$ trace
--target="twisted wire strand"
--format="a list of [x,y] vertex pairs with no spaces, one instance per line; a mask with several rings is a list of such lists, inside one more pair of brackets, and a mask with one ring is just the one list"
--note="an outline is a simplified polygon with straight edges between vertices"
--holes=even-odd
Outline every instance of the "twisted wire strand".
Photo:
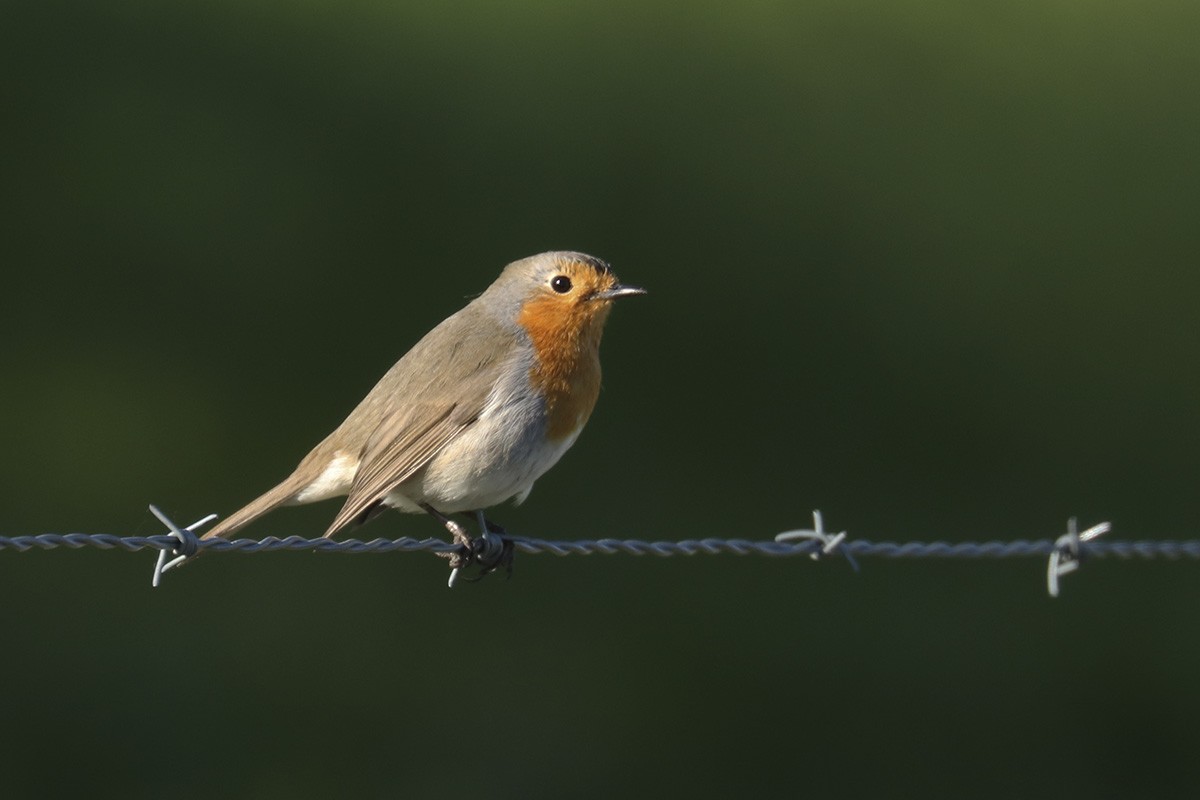
[[1111,522],[1102,522],[1080,531],[1075,517],[1068,520],[1066,533],[1054,539],[970,542],[877,542],[861,539],[847,540],[847,533],[826,531],[820,510],[813,512],[813,528],[786,531],[769,540],[711,538],[670,541],[607,538],[591,540],[558,541],[510,536],[499,530],[484,530],[478,538],[459,544],[432,538],[412,538],[360,540],[308,539],[298,536],[251,539],[201,539],[195,531],[216,518],[212,514],[182,528],[152,504],[149,509],[170,532],[154,536],[121,536],[82,533],[0,536],[0,548],[25,552],[33,549],[84,548],[137,550],[154,549],[159,553],[150,584],[158,588],[164,574],[201,551],[254,553],[282,550],[346,553],[431,552],[448,557],[451,570],[447,586],[453,588],[467,565],[481,568],[478,579],[502,567],[511,570],[513,552],[562,556],[583,555],[685,556],[729,554],[744,556],[791,557],[806,555],[813,559],[837,555],[858,572],[857,556],[896,559],[989,559],[1048,557],[1046,584],[1050,597],[1059,597],[1062,578],[1079,569],[1084,558],[1200,559],[1200,540],[1096,541],[1111,530]]
[[[656,556],[661,557],[726,554],[777,557],[811,556],[822,551],[820,541],[792,543],[763,540],[712,538],[666,541],[611,538],[561,541],[507,536],[521,553],[563,556],[612,555]],[[897,559],[993,559],[1046,557],[1062,546],[1055,539],[967,542],[928,541],[895,542],[847,539],[838,548],[855,557]],[[337,540],[291,536],[281,538],[272,536],[261,539],[210,539],[197,541],[199,551],[255,553],[278,551],[306,551],[361,554],[399,552],[455,553],[460,546],[434,538],[416,539],[411,537]],[[78,533],[48,534],[0,536],[0,549],[17,551],[92,548],[133,552],[142,550],[175,551],[181,544],[175,535],[129,536]],[[1079,541],[1078,552],[1083,557],[1153,560],[1200,559],[1200,540]]]

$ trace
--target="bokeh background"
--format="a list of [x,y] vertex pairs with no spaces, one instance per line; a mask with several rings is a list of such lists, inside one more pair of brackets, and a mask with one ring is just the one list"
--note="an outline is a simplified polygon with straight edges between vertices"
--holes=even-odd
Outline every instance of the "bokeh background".
[[[618,306],[605,336],[605,391],[587,432],[522,507],[494,511],[512,531],[545,538],[772,536],[823,510],[830,525],[866,539],[1053,538],[1069,518],[1112,521],[1119,539],[1199,536],[1200,186],[1200,10],[1191,2],[518,2],[37,2],[0,8],[2,224],[0,533],[158,533],[145,505],[156,502],[182,523],[235,508],[282,477],[412,343],[519,256],[562,247],[597,253],[651,294]],[[0,552],[3,795],[161,798],[747,796],[1186,797],[1197,781],[1200,568],[1191,563],[1090,562],[1053,602],[1044,594],[1044,562],[865,562],[860,575],[836,561],[518,557],[514,578],[445,589],[445,565],[431,557],[282,554],[212,558],[149,589],[152,553]],[[336,511],[336,503],[275,513],[247,533],[317,535]],[[371,523],[367,537],[438,534],[429,520],[392,514]]]

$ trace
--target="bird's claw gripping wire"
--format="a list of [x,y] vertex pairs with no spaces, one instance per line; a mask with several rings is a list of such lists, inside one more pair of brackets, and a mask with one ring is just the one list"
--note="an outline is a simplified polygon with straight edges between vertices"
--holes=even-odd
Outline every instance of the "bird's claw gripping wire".
[[1082,556],[1080,544],[1096,538],[1110,531],[1112,526],[1109,522],[1102,522],[1081,532],[1077,531],[1077,518],[1071,517],[1068,521],[1067,533],[1058,538],[1050,554],[1047,573],[1047,587],[1050,597],[1058,597],[1060,589],[1059,581],[1061,577],[1077,570],[1081,564]]
[[474,578],[461,578],[469,582],[476,582],[503,566],[506,570],[507,576],[511,577],[515,552],[515,542],[502,527],[489,521],[479,512],[478,519],[482,533],[479,537],[471,539],[463,534],[465,541],[461,541],[456,534],[455,539],[458,549],[447,554],[450,559],[451,572],[448,581],[449,588],[454,588],[466,567],[478,564],[482,569]]
[[774,541],[782,543],[807,540],[819,543],[820,547],[809,554],[813,560],[836,553],[842,555],[857,573],[860,567],[844,544],[848,532],[842,531],[832,535],[823,528],[823,518],[820,510],[813,510],[813,529],[801,529],[781,533],[775,536]]
[[217,518],[217,514],[211,514],[181,529],[157,507],[151,504],[148,509],[161,523],[169,529],[170,535],[180,543],[168,552],[176,557],[167,562],[168,549],[160,550],[152,577],[152,587],[157,588],[160,584],[163,573],[179,565],[199,550],[199,538],[194,534],[196,530]]

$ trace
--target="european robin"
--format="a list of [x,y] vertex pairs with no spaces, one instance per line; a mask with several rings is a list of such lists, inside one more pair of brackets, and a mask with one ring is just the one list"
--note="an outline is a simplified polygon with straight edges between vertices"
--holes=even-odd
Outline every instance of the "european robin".
[[599,343],[613,299],[645,293],[643,289],[621,284],[605,261],[578,252],[547,252],[511,263],[481,295],[431,330],[385,374],[347,418],[306,456],[286,479],[215,526],[203,538],[226,537],[280,506],[310,503],[348,494],[346,501],[323,536],[329,537],[351,523],[364,523],[385,508],[428,513],[443,523],[460,544],[468,541],[463,529],[447,515],[472,511],[487,532],[483,510],[512,498],[518,504],[528,496],[536,480],[558,461],[576,440],[594,408],[600,388]]

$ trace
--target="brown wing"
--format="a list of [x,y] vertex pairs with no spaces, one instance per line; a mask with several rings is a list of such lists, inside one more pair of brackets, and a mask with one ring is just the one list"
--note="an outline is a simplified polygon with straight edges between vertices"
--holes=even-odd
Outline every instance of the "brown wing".
[[477,420],[483,403],[478,403],[476,408],[464,408],[454,404],[440,408],[427,405],[393,412],[377,428],[368,442],[345,504],[324,535],[330,536],[385,498],[391,491],[410,478],[442,449]]
[[476,422],[517,339],[517,332],[499,325],[474,302],[440,324],[396,364],[348,419],[375,416],[380,420],[361,443],[361,459],[346,502],[325,535],[330,536],[384,499],[388,494],[419,471],[446,446]]
[[363,445],[360,463],[345,504],[325,534],[330,536],[384,499],[393,490],[414,475],[451,442],[476,422],[492,392],[516,335],[480,318],[473,304],[439,326],[442,341],[453,342],[436,358],[437,370],[427,368],[435,356],[429,352],[431,334],[397,365],[393,381],[381,383],[364,402],[390,406]]

